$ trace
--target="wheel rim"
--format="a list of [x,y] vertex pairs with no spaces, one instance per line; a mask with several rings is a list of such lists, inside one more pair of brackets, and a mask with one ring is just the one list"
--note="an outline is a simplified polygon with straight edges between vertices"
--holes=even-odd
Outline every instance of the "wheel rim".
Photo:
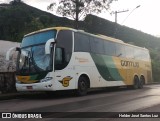
[[86,84],[82,79],[80,82],[80,91],[85,92],[87,88],[86,89]]

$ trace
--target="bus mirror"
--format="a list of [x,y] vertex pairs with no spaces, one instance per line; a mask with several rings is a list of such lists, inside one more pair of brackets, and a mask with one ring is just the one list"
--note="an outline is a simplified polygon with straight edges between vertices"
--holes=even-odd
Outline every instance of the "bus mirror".
[[46,42],[45,47],[45,54],[50,54],[50,51],[51,43],[54,43],[56,41],[53,39],[54,38],[50,39]]
[[18,47],[16,47],[16,51],[21,52],[21,49]]
[[12,51],[20,51],[20,48],[18,47],[13,47],[9,49],[6,54],[6,60],[10,60],[10,58],[9,58]]

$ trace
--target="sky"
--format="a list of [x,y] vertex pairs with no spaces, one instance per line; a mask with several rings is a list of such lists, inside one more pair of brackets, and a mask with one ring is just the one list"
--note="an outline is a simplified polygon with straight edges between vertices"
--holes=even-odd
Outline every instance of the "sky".
[[[118,14],[117,19],[117,23],[132,28],[139,30],[152,35],[160,37],[160,13],[159,15],[160,7],[160,0],[119,0],[112,3],[110,8],[106,13],[106,11],[101,13],[101,14],[96,15],[98,16],[111,21],[114,22],[115,22],[115,14],[111,14],[113,10],[114,11],[118,11],[129,10],[128,12],[123,12]],[[40,9],[46,11],[47,11],[47,10],[47,6],[53,1],[51,0],[22,0],[23,2]],[[0,3],[6,3],[12,1],[10,0],[0,0]],[[139,9],[135,7],[139,6],[140,5]],[[47,12],[51,12],[51,11],[49,11]],[[53,10],[52,12],[53,13]]]

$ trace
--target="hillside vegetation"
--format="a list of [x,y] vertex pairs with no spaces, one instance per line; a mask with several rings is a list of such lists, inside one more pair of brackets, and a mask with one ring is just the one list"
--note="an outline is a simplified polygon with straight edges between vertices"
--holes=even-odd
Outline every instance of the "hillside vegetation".
[[60,26],[71,25],[72,21],[68,20],[67,18],[63,18],[55,16],[49,13],[45,12],[42,11],[33,7],[27,5],[23,3],[15,3],[17,2],[8,5],[2,4],[0,6],[0,39],[5,40],[15,41],[19,41],[20,42],[23,36],[28,33],[33,31],[48,27],[55,26]]
[[[49,13],[40,10],[20,2],[21,3],[4,4],[0,4],[0,40],[6,40],[19,42],[21,41],[23,36],[28,33],[37,30],[49,27],[58,26],[64,26],[73,27],[74,23],[73,21],[63,17],[58,17]],[[117,38],[123,40],[124,42],[131,43],[135,45],[147,48],[150,50],[152,61],[153,75],[154,81],[160,81],[159,79],[160,69],[160,38],[155,37],[137,30],[129,28],[125,26],[122,26],[98,17],[92,15],[88,15],[85,19],[84,21],[79,22],[79,29],[82,29],[88,32],[96,34],[101,34]]]

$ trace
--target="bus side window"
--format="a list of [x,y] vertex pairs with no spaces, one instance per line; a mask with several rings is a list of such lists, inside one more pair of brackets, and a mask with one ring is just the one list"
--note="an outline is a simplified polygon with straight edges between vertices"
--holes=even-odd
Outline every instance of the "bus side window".
[[104,45],[105,55],[114,56],[115,56],[116,48],[114,43],[113,42],[105,41],[104,40]]
[[134,59],[134,48],[130,46],[125,46],[126,57],[132,59]]
[[59,32],[57,38],[56,46],[55,65],[55,70],[61,70],[65,68],[69,63],[71,58],[72,52],[72,31],[68,30],[62,30],[60,31]]
[[119,57],[126,57],[124,45],[120,44],[117,43],[116,46],[116,56]]
[[64,54],[64,51],[63,53],[64,49],[65,48],[58,48],[60,47],[56,48],[55,59],[55,63],[58,64],[63,64],[63,60],[64,56],[63,58]]
[[142,58],[141,55],[142,57],[141,49],[137,48],[134,48],[134,55],[135,59],[140,60],[142,60]]
[[94,37],[90,37],[90,38],[91,52],[97,54],[104,54],[104,43],[102,39]]
[[60,70],[66,67],[67,63],[65,56],[65,49],[60,47],[58,47],[56,48],[55,57],[55,69]]
[[89,36],[85,35],[86,34],[76,33],[75,31],[74,35],[75,39],[75,46],[74,51],[77,52],[90,52],[90,43]]

